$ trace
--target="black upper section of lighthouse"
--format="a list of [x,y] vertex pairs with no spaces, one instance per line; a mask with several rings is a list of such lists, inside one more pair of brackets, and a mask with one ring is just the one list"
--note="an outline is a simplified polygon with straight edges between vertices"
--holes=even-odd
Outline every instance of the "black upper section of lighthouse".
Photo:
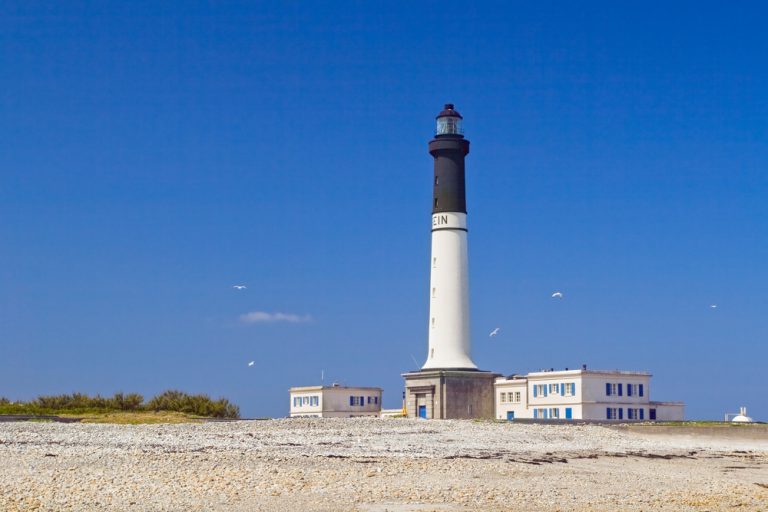
[[466,213],[465,182],[465,157],[469,151],[469,141],[464,138],[462,126],[463,117],[454,108],[454,104],[446,104],[443,110],[437,116],[437,126],[435,138],[429,142],[429,152],[434,158],[433,214],[441,212],[453,212]]

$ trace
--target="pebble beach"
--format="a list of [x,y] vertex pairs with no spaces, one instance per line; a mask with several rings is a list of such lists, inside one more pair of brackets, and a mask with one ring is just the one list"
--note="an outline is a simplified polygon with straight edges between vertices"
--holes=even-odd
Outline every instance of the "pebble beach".
[[518,510],[605,511],[656,511],[768,510],[768,432],[763,425],[728,436],[686,428],[660,431],[593,425],[550,425],[460,420],[430,421],[395,419],[294,419],[153,425],[68,424],[24,422],[0,423],[0,510],[5,511],[211,511],[513,511]]

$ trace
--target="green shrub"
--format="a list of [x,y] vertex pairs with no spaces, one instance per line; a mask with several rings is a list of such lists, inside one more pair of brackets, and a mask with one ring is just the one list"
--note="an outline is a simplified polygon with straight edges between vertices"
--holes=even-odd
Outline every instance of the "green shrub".
[[239,418],[239,407],[223,398],[214,401],[208,395],[189,395],[183,392],[176,390],[168,390],[153,398],[146,404],[145,408],[149,410],[160,411],[175,411],[199,416],[219,418],[230,418],[234,419]]
[[143,396],[135,393],[124,394],[120,392],[108,399],[99,395],[92,397],[85,394],[77,393],[59,395],[41,396],[27,403],[20,402],[12,403],[6,398],[0,397],[0,414],[30,414],[34,415],[100,413],[120,411],[140,411],[149,410],[154,411],[179,412],[204,417],[239,419],[239,407],[225,399],[213,400],[206,395],[191,395],[175,390],[169,390],[158,395],[145,404]]

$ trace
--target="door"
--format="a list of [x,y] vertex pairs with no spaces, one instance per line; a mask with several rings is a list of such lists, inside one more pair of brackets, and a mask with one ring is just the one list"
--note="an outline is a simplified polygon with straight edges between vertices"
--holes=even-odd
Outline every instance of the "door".
[[506,419],[509,420],[514,420],[514,411],[508,411],[507,414]]
[[572,408],[568,407],[569,408],[565,408],[565,419],[572,419]]
[[422,418],[426,419],[427,417],[426,405],[419,405],[418,408],[418,415],[421,419]]
[[654,408],[650,409],[649,410],[649,419],[652,420],[656,420],[656,409],[652,409]]

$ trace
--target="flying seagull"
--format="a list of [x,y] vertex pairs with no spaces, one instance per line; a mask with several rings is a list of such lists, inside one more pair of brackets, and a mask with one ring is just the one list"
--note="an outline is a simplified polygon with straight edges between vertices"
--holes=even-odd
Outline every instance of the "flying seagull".
[[496,336],[501,328],[498,328],[498,327],[494,329],[494,330],[490,332],[489,336],[492,337]]
[[256,361],[251,361],[248,363],[248,367],[250,367],[254,366],[255,362]]
[[563,298],[563,293],[559,291],[555,291],[551,296],[553,298]]
[[234,285],[233,288],[240,290],[241,290],[248,288],[244,285]]

